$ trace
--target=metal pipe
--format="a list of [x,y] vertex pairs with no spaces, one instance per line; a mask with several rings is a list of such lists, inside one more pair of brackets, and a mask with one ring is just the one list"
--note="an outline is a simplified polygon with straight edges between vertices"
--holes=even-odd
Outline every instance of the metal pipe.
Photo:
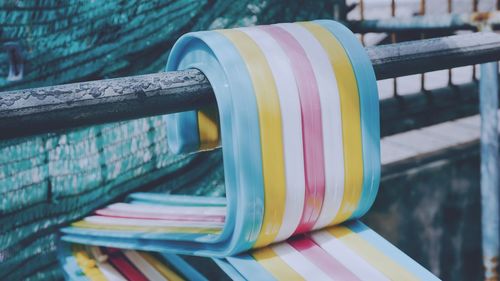
[[[478,28],[478,30],[482,31],[481,28],[486,25],[486,20],[488,20],[490,14],[489,13],[485,13],[486,17],[484,16],[477,17],[472,18],[477,20],[472,24],[474,24],[478,27],[477,23],[478,19],[481,23],[481,24]],[[473,11],[477,16],[478,6],[478,0],[472,0],[473,7]],[[477,80],[477,76],[476,74],[477,72],[476,65],[472,65],[472,78],[473,80]],[[492,22],[487,24],[488,26],[492,26],[493,23]],[[470,17],[469,20],[471,19]]]
[[[447,3],[447,10],[448,14],[451,14],[453,11],[453,2],[452,0],[448,0]],[[452,69],[448,69],[448,86],[452,86],[453,84],[452,73]]]
[[[364,0],[360,0],[359,3],[360,16],[360,20],[363,21],[365,20],[365,17]],[[363,46],[365,46],[365,37],[364,39],[365,34],[360,34],[361,37],[360,40]]]
[[485,280],[499,280],[497,268],[498,266],[499,248],[500,244],[499,230],[499,176],[500,166],[499,162],[498,129],[498,118],[497,114],[498,104],[498,62],[491,62],[480,66],[481,73],[479,85],[480,95],[481,138],[480,136],[481,156],[481,191],[482,217],[481,221],[482,225],[482,239],[483,261],[485,272]]
[[368,54],[374,67],[377,79],[385,79],[456,67],[499,60],[500,52],[500,35],[489,32],[481,32],[472,34],[458,35],[439,38],[412,41],[366,48]]
[[374,20],[354,21],[350,21],[347,23],[353,32],[360,33],[374,32],[383,33],[412,32],[432,31],[439,32],[439,31],[448,32],[459,30],[467,30],[478,31],[478,24],[485,23],[492,26],[493,30],[500,28],[500,12],[493,11],[495,12],[477,12],[470,14],[440,14],[439,16],[433,15],[422,15],[404,18],[399,18],[395,17],[391,18]]
[[168,72],[144,75],[53,86],[0,93],[0,139],[10,138],[48,132],[56,130],[92,125],[183,111],[199,108],[215,101],[211,86],[203,73],[195,69],[183,71]]
[[[199,70],[187,70],[105,80],[70,84],[0,93],[0,139],[31,135],[57,130],[124,120],[196,109],[215,101],[209,82]],[[442,69],[492,61],[500,59],[500,35],[486,32],[445,37],[365,48],[371,60],[378,80]]]
[[[426,2],[425,0],[421,0],[420,5],[420,9],[419,14],[422,16],[424,16],[426,12]],[[424,92],[425,92],[425,73],[422,73],[421,76],[421,91]],[[420,38],[421,39],[425,39],[425,34],[426,33],[422,32]]]

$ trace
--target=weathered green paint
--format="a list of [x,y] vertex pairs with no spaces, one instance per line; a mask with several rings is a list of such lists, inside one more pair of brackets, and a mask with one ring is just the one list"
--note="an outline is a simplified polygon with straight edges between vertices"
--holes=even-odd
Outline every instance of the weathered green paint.
[[[90,78],[113,77],[141,73],[148,73],[160,70],[166,62],[167,50],[180,35],[191,30],[200,30],[268,23],[279,21],[290,21],[332,17],[334,3],[339,1],[290,1],[276,0],[264,1],[248,0],[232,1],[218,0],[214,1],[202,0],[156,1],[68,1],[60,6],[55,4],[59,1],[48,1],[47,8],[43,5],[31,6],[20,1],[5,1],[0,4],[0,44],[11,41],[19,42],[25,51],[26,61],[25,77],[22,81],[13,83],[5,80],[8,70],[6,63],[0,66],[0,90],[58,84],[74,81],[86,80]],[[5,53],[1,55],[0,61],[6,61]]]
[[[0,142],[0,280],[41,279],[58,279],[62,277],[55,258],[55,234],[58,228],[133,190],[153,190],[170,192],[224,196],[220,151],[191,156],[174,156],[169,153],[165,139],[166,125],[162,116],[157,117],[90,127],[66,132]],[[224,0],[134,1],[75,1],[61,1],[53,0],[31,1],[6,0],[0,2],[0,45],[9,42],[18,42],[23,48],[25,60],[24,77],[20,82],[7,81],[8,69],[7,54],[0,52],[0,91],[156,72],[165,66],[169,48],[179,36],[189,31],[333,17],[334,6],[343,0],[301,1],[270,0],[264,1],[250,0],[228,1]]]

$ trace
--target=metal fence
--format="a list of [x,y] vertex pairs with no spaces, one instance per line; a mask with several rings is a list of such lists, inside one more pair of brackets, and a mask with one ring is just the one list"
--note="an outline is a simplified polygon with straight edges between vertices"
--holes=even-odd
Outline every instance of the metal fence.
[[[429,38],[439,36],[450,35],[457,31],[482,31],[486,29],[496,29],[500,28],[500,13],[494,10],[483,7],[483,11],[479,11],[479,0],[468,0],[456,1],[451,0],[435,1],[418,0],[418,9],[413,17],[399,17],[396,13],[402,5],[401,1],[391,0],[387,0],[387,6],[390,6],[390,14],[391,18],[375,19],[366,19],[365,16],[366,5],[364,0],[359,0],[357,12],[359,12],[359,17],[360,21],[353,21],[349,22],[352,29],[360,33],[362,42],[366,33],[385,33],[389,35],[389,42],[394,43],[401,41]],[[428,90],[426,79],[426,73],[420,74],[420,91],[424,93]],[[448,68],[448,86],[454,87],[454,71]],[[438,14],[434,13],[429,13],[429,5],[432,8],[445,6],[447,14],[442,11]],[[393,96],[399,96],[398,85],[398,78],[392,80],[393,88]],[[500,0],[492,0],[490,1],[482,1],[481,3],[487,2],[498,10],[500,6]],[[473,81],[477,80],[477,67],[473,64],[471,77]],[[470,13],[463,11],[468,9]]]
[[[482,243],[484,274],[485,280],[499,280],[498,269],[499,247],[499,212],[499,174],[500,170],[498,154],[498,117],[497,113],[498,107],[498,63],[493,56],[491,62],[480,66],[479,97],[479,105],[481,117],[481,135],[480,139],[481,149],[481,167]],[[351,23],[351,28],[360,33],[362,42],[364,42],[364,34],[368,32],[384,32],[388,34],[392,43],[397,42],[399,36],[411,33],[419,35],[421,39],[431,36],[453,33],[457,31],[488,31],[500,29],[500,0],[494,0],[494,9],[479,11],[479,0],[470,0],[472,13],[454,13],[453,0],[447,0],[445,4],[447,13],[434,16],[427,14],[429,1],[419,0],[419,6],[418,15],[401,19],[396,18],[397,5],[395,0],[391,0],[390,5],[391,19],[365,20],[365,0],[358,0],[360,21]],[[446,88],[456,92],[457,86],[453,82],[453,72],[450,66],[442,65],[444,69],[448,68],[448,84]],[[420,76],[420,92],[424,94],[428,93],[426,86],[426,75],[424,71]],[[392,79],[393,87],[393,97],[399,99],[398,86],[398,78]],[[471,80],[475,83],[478,79],[476,62],[472,66]],[[460,4],[464,5],[468,1],[464,0]]]

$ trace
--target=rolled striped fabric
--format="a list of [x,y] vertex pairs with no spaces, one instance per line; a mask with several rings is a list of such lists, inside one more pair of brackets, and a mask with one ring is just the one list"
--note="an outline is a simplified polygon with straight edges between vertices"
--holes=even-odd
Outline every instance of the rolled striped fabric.
[[[181,37],[172,49],[166,71],[196,68],[205,74],[213,87],[217,102],[217,106],[168,116],[168,144],[176,153],[186,153],[222,147],[226,198],[213,198],[140,193],[130,195],[126,202],[113,204],[63,230],[62,241],[89,245],[210,257],[230,278],[261,279],[310,279],[314,276],[340,280],[430,279],[431,274],[356,220],[368,211],[376,198],[380,177],[380,147],[378,97],[376,81],[371,62],[355,36],[344,25],[327,20],[189,33]],[[240,254],[254,248],[260,249]]]

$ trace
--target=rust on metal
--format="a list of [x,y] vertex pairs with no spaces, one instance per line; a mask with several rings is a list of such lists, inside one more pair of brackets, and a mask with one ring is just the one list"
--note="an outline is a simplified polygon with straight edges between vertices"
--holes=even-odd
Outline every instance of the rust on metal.
[[[473,6],[473,11],[475,14],[478,10],[478,0],[472,0]],[[476,69],[476,65],[473,65],[472,68],[472,78],[473,80],[477,80]],[[477,21],[472,20],[473,23],[473,24],[477,22]],[[473,15],[472,19],[475,17]]]
[[476,12],[471,15],[471,20],[472,22],[481,23],[489,21],[491,17],[497,13],[494,12]]
[[[485,272],[486,278],[485,276],[485,281],[498,281],[500,280],[500,276],[498,273],[498,265],[499,267],[498,260],[498,256],[495,256],[490,258],[484,257],[483,258],[484,262],[483,265],[483,269]],[[488,264],[488,266],[484,265]]]
[[426,0],[421,0],[420,3],[420,8],[419,13],[420,15],[424,15],[426,12]]

